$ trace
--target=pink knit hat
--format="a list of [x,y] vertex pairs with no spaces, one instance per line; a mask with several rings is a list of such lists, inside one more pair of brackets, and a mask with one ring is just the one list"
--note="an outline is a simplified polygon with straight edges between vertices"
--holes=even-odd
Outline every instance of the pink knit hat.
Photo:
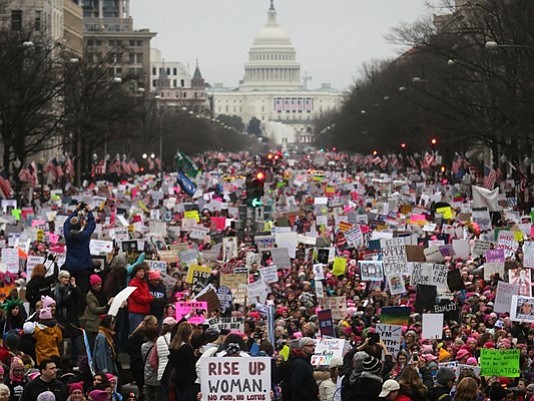
[[92,287],[102,283],[102,279],[98,275],[94,274],[90,276],[89,282]]
[[41,296],[41,304],[42,308],[49,308],[52,304],[56,304],[56,301],[52,298],[49,296]]

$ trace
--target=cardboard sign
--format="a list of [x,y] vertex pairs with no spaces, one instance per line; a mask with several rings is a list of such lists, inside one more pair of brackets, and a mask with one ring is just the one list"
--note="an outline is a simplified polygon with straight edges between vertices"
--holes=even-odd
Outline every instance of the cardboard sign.
[[264,268],[259,269],[261,278],[268,284],[275,283],[279,281],[278,273],[278,269],[277,266],[272,265]]
[[444,316],[441,312],[437,314],[422,314],[422,323],[423,329],[422,334],[422,338],[427,339],[442,339],[442,334],[443,328]]
[[204,266],[195,265],[191,265],[188,270],[186,278],[186,283],[192,284],[195,277],[205,278],[209,278],[211,274],[212,270],[212,268]]
[[267,357],[255,357],[251,358],[235,357],[210,357],[200,359],[201,365],[201,392],[202,396],[201,401],[245,400],[266,400],[271,390],[271,358]]
[[492,262],[488,263],[488,262],[483,265],[484,273],[484,280],[489,281],[493,275],[497,274],[498,273],[500,278],[504,277],[505,268],[504,270],[504,262]]
[[490,241],[479,240],[475,240],[472,252],[473,257],[481,256],[485,255],[486,251],[490,250],[493,243]]
[[482,348],[480,358],[481,376],[512,377],[519,377],[520,373],[519,365],[520,353],[520,349],[502,349],[498,350],[494,349]]
[[518,248],[519,245],[512,231],[506,231],[502,230],[498,232],[497,244],[497,248],[503,249],[505,252],[505,256],[512,256]]
[[325,305],[325,309],[330,309],[332,312],[332,316],[334,320],[340,320],[344,319],[347,313],[347,309],[346,298],[345,296],[338,296],[336,297],[325,297],[324,300]]
[[420,285],[426,285],[435,286],[443,290],[448,290],[447,279],[448,270],[446,265],[427,263],[410,263],[412,270],[410,282],[411,286]]

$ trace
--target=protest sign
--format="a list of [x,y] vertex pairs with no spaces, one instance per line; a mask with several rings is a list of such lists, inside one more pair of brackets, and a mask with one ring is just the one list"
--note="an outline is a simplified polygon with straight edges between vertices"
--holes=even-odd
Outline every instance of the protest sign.
[[442,335],[444,316],[442,313],[432,314],[428,314],[426,313],[422,315],[422,328],[423,326],[422,335],[422,339],[441,339]]
[[248,283],[248,299],[247,303],[250,304],[255,303],[259,303],[264,304],[269,293],[269,289],[264,282],[260,280],[254,283]]
[[382,324],[394,325],[407,326],[409,321],[409,317],[411,312],[411,307],[383,307],[381,310],[380,320]]
[[237,290],[240,284],[246,285],[248,282],[248,274],[244,273],[232,273],[228,274],[220,274],[220,286],[225,286],[232,290]]
[[279,281],[278,272],[277,266],[272,265],[267,267],[259,269],[261,278],[268,284],[275,283]]
[[392,238],[390,239],[380,239],[380,245],[382,254],[383,270],[386,275],[395,273],[400,274],[407,274],[406,269],[407,257],[405,245],[403,238]]
[[443,290],[448,290],[447,277],[448,270],[446,265],[427,263],[409,263],[412,271],[410,281],[410,285],[414,286],[417,285],[426,285],[435,286]]
[[232,304],[232,299],[233,299],[231,291],[228,287],[220,286],[217,290],[217,297],[219,298],[220,306],[223,312],[223,313],[231,308]]
[[276,242],[276,240],[274,236],[254,236],[254,241],[257,246],[259,250],[267,248],[273,248]]
[[457,368],[455,372],[457,381],[459,377],[463,370],[471,370],[477,376],[475,377],[480,377],[481,372],[481,368],[478,366],[462,364],[458,364]]
[[176,302],[176,320],[179,321],[186,317],[188,322],[192,324],[204,324],[205,318],[207,314],[208,310],[208,304],[206,301],[194,302],[183,302],[179,301],[181,302]]
[[519,288],[519,295],[527,297],[532,297],[532,269],[511,269],[508,271],[509,275],[509,282],[518,286]]
[[505,256],[512,256],[518,248],[519,245],[512,231],[501,230],[498,234],[497,241],[497,248],[503,249],[505,252]]
[[197,225],[193,227],[192,228],[189,234],[189,238],[203,241],[209,234],[210,233],[210,229],[206,227]]
[[345,318],[347,311],[346,296],[338,296],[336,297],[325,297],[324,300],[325,305],[325,309],[330,309],[332,312],[332,316],[334,320],[341,320]]
[[481,348],[480,360],[481,376],[512,377],[519,377],[520,373],[519,365],[520,351],[519,349],[500,349],[500,350],[485,348]]
[[509,313],[511,310],[512,295],[519,295],[519,286],[502,281],[498,281],[494,305],[494,311],[497,313]]
[[444,321],[452,321],[459,322],[459,311],[458,304],[453,301],[443,301],[438,304],[434,305],[433,313],[440,313],[444,315]]
[[8,272],[16,274],[20,273],[19,272],[19,256],[18,249],[12,248],[4,248],[0,251],[2,251],[2,262],[6,264]]
[[470,249],[468,240],[460,239],[453,239],[452,244],[454,250],[454,254],[459,258],[464,259],[469,259]]
[[150,270],[156,270],[165,273],[167,270],[167,262],[163,261],[147,260],[144,261],[149,265]]
[[327,309],[323,309],[325,310],[318,311],[317,316],[318,316],[319,326],[320,332],[323,337],[335,337],[335,332],[331,310]]
[[482,209],[473,209],[472,214],[472,221],[476,223],[480,228],[480,230],[490,230],[491,228],[491,219],[489,211],[485,208],[480,208]]
[[314,278],[316,281],[319,280],[324,280],[325,278],[323,265],[321,264],[314,264],[313,266]]
[[435,246],[431,246],[429,247],[424,249],[424,253],[425,257],[428,262],[433,262],[440,263],[444,261],[444,257],[442,253],[440,251],[439,247]]
[[209,279],[210,276],[212,271],[212,268],[204,266],[195,265],[191,265],[188,270],[186,277],[186,283],[191,284],[193,283],[194,278]]
[[380,336],[380,340],[382,340],[391,355],[396,355],[400,351],[402,334],[402,326],[396,325],[376,324],[376,331]]
[[401,274],[390,274],[386,276],[389,290],[391,295],[398,295],[406,293],[405,283]]
[[341,257],[335,257],[333,266],[332,270],[332,274],[337,277],[338,276],[345,274],[347,264],[347,260],[345,258]]
[[114,297],[113,301],[110,306],[108,311],[107,314],[113,316],[117,316],[119,309],[124,301],[126,301],[132,293],[136,290],[137,290],[137,287],[133,287],[129,286],[122,290]]
[[493,263],[504,263],[505,261],[505,253],[503,249],[497,249],[499,248],[495,249],[490,249],[485,252],[485,258],[486,262]]
[[337,356],[342,358],[344,353],[345,343],[345,339],[322,338],[316,345],[314,354],[311,358],[311,364],[315,366],[328,366],[332,358]]
[[215,329],[219,331],[223,330],[244,332],[244,319],[236,317],[221,317],[209,319],[207,323],[210,327]]
[[241,358],[243,357],[212,357],[208,358],[201,358],[201,391],[202,397],[200,401],[223,401],[266,400],[271,390],[271,358],[267,357]]
[[489,281],[494,274],[499,274],[499,277],[502,278],[504,277],[504,262],[488,262],[483,265],[484,273],[484,280]]
[[360,228],[360,226],[356,225],[344,233],[345,239],[346,237],[347,242],[350,247],[354,247],[356,248],[363,245],[364,241],[363,234]]
[[291,268],[291,262],[289,253],[287,248],[271,248],[262,250],[262,252],[267,252],[265,251],[269,251],[272,259],[272,263],[280,268],[285,269]]
[[90,254],[95,256],[109,253],[113,251],[113,241],[96,240],[92,239],[91,238],[89,247],[90,249]]
[[513,321],[525,322],[534,323],[534,298],[530,297],[526,297],[519,295],[513,295],[512,298],[510,314],[510,319]]
[[416,245],[406,245],[407,258],[408,262],[425,262],[426,260],[425,256],[424,255],[424,248]]
[[383,281],[384,276],[382,262],[378,261],[359,261],[360,273],[362,281]]
[[534,242],[532,241],[525,241],[523,244],[522,248],[523,252],[523,266],[526,267],[530,268],[534,268]]
[[493,243],[490,241],[479,240],[475,240],[472,251],[472,254],[474,257],[481,256],[485,255],[486,251],[490,250]]

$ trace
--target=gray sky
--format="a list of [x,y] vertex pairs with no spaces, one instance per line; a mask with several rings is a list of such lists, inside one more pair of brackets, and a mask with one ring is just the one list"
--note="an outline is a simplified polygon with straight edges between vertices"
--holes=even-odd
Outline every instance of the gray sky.
[[[275,0],[275,7],[278,13],[278,22],[289,34],[297,53],[297,60],[301,65],[302,76],[306,71],[312,78],[308,88],[320,87],[321,83],[328,82],[338,89],[347,90],[353,83],[363,62],[395,56],[401,49],[386,42],[384,35],[401,22],[411,22],[432,12],[426,6],[427,0]],[[136,29],[147,28],[159,34],[152,41],[152,46],[161,50],[166,61],[179,61],[190,66],[192,73],[197,57],[204,79],[211,84],[220,82],[229,87],[237,86],[244,73],[244,64],[248,58],[248,52],[256,33],[266,23],[269,0],[130,0],[130,11]]]

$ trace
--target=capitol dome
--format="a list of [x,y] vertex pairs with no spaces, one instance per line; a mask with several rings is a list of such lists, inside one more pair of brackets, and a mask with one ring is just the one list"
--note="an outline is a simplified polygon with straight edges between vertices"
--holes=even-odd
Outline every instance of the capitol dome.
[[245,76],[240,88],[248,90],[268,90],[273,89],[280,90],[291,90],[300,89],[303,87],[300,80],[300,65],[296,60],[296,52],[291,43],[291,40],[287,32],[278,24],[276,11],[274,7],[273,0],[271,0],[271,5],[268,11],[268,17],[267,22],[261,30],[255,35],[252,46],[249,51],[249,60],[245,65]]

